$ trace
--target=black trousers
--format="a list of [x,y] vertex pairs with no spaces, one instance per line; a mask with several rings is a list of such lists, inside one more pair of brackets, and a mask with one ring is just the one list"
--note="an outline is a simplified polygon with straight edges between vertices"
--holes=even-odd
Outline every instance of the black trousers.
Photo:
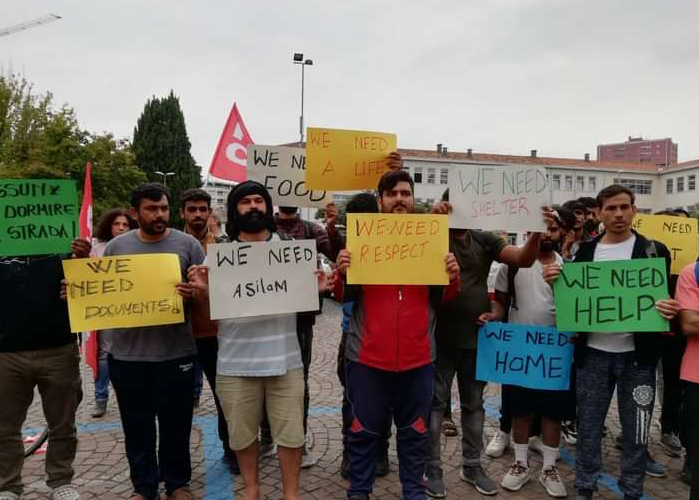
[[686,381],[682,381],[681,391],[682,395],[682,423],[683,441],[687,450],[687,458],[691,470],[692,482],[691,487],[690,500],[699,500],[699,427],[697,423],[699,419],[699,384],[693,383]]
[[662,409],[660,421],[663,434],[668,433],[672,433],[679,434],[680,426],[681,389],[680,376],[680,371],[682,359],[686,346],[686,338],[682,335],[677,335],[671,336],[663,336],[662,343],[663,394]]
[[230,459],[235,460],[235,455],[230,447],[229,440],[228,426],[218,397],[216,394],[216,374],[218,347],[218,340],[216,336],[200,338],[195,339],[197,350],[197,359],[208,381],[214,395],[214,400],[217,412],[218,426],[218,435],[222,443],[224,454]]
[[116,360],[110,355],[108,359],[110,376],[117,398],[125,439],[125,445],[134,491],[149,500],[157,498],[159,482],[164,481],[167,494],[171,495],[176,489],[189,485],[191,478],[190,440],[193,412],[194,376],[194,357],[190,357],[160,362],[141,362]]

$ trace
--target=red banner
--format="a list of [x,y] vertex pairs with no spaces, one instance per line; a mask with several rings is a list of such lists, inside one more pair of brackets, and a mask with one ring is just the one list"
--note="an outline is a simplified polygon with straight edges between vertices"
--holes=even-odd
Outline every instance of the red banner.
[[246,181],[247,152],[247,146],[254,143],[243,121],[235,102],[227,121],[221,136],[209,169],[209,175],[220,179],[238,182]]
[[[92,194],[91,173],[92,163],[88,161],[85,167],[85,171],[83,197],[79,218],[79,231],[80,237],[92,242],[93,226],[92,228],[93,211]],[[84,355],[86,364],[92,368],[94,380],[98,378],[98,332],[85,332],[85,350]]]

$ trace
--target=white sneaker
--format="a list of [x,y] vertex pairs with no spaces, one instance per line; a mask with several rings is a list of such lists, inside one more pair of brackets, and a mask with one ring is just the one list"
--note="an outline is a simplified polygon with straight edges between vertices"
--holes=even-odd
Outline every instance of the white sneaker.
[[[544,444],[540,436],[535,436],[531,438],[530,436],[528,445],[530,450],[542,456],[543,456],[543,448]],[[561,458],[560,451],[558,451],[556,455],[556,461],[558,462]]]
[[511,491],[518,491],[531,479],[531,469],[518,461],[515,461],[510,468],[510,469],[503,479],[501,485],[505,489]]
[[559,472],[556,466],[553,466],[546,469],[542,469],[540,476],[540,481],[550,496],[556,498],[563,498],[567,496],[567,490],[560,477]]
[[53,489],[51,496],[52,500],[79,500],[80,496],[77,490],[71,484],[67,484]]
[[488,444],[486,448],[485,453],[488,457],[494,458],[498,458],[503,455],[505,450],[509,447],[510,443],[510,435],[498,429],[493,436],[491,440]]

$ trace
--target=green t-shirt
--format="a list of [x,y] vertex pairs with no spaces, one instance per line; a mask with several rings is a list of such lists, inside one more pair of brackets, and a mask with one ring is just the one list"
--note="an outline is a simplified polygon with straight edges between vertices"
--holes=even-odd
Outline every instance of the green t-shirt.
[[460,237],[456,237],[450,230],[449,249],[455,256],[459,264],[461,281],[459,294],[454,300],[444,303],[438,311],[436,338],[438,349],[449,349],[453,348],[476,349],[478,326],[476,320],[480,314],[491,310],[487,286],[487,280],[492,262],[499,261],[499,255],[507,243],[493,232],[478,231],[478,237],[474,239],[470,230]]

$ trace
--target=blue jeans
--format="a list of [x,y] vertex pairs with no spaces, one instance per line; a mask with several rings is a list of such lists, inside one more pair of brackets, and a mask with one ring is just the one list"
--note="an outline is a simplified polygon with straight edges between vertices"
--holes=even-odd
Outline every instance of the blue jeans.
[[109,398],[109,383],[110,379],[109,374],[109,367],[107,359],[108,353],[100,348],[98,355],[98,377],[95,381],[95,401],[107,401]]

